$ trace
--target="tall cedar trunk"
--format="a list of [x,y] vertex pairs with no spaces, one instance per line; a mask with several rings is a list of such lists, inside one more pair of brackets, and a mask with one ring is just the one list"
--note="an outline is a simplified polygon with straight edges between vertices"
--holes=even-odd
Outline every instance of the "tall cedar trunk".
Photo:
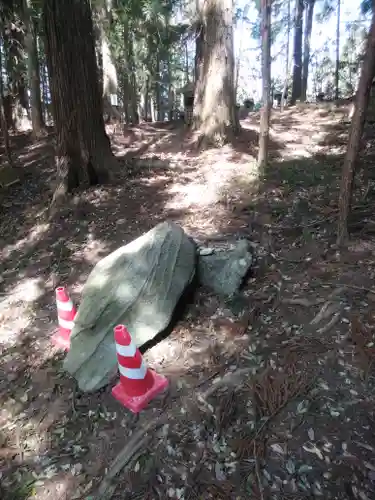
[[306,21],[304,33],[304,41],[303,64],[302,84],[301,95],[301,100],[306,101],[307,88],[308,82],[308,77],[310,58],[311,36],[312,29],[313,23],[313,16],[314,12],[315,0],[308,0],[306,7]]
[[150,78],[151,77],[147,76],[144,92],[144,105],[145,109],[144,112],[144,120],[147,122],[149,118],[149,111],[150,107],[149,100],[149,94]]
[[188,48],[188,44],[186,39],[185,41],[184,47],[185,49],[185,84],[188,84],[189,82],[189,61]]
[[337,241],[339,245],[344,244],[348,238],[348,217],[350,210],[353,188],[354,177],[357,159],[360,149],[362,135],[365,122],[367,109],[369,101],[372,83],[375,72],[375,12],[372,18],[370,31],[368,37],[357,93],[354,114],[352,119],[346,155],[343,167],[340,192],[339,204],[338,236]]
[[[0,49],[0,122],[3,138],[4,144],[4,148],[5,152],[9,165],[13,166],[12,156],[11,153],[9,136],[8,125],[6,117],[5,108],[4,90],[3,77],[3,66],[2,53]],[[1,41],[1,45],[3,45],[3,38]]]
[[287,100],[288,83],[289,77],[289,64],[290,42],[291,19],[291,0],[288,0],[287,9],[287,35],[286,50],[285,73],[284,84],[283,89],[280,106],[282,112],[283,111]]
[[296,0],[295,13],[295,22],[294,43],[293,66],[293,76],[292,87],[291,104],[294,105],[301,96],[302,84],[302,51],[303,29],[303,16],[304,4],[303,0]]
[[157,121],[161,121],[162,119],[162,113],[161,96],[161,92],[160,77],[161,79],[160,70],[160,50],[158,47],[156,57],[156,68],[155,95],[155,101],[156,109]]
[[271,4],[272,0],[261,0],[261,27],[262,49],[262,105],[260,125],[258,164],[259,173],[262,175],[267,164],[268,156],[269,129],[271,106],[270,96],[271,78]]
[[336,57],[335,78],[335,99],[338,100],[339,98],[339,77],[340,55],[340,21],[341,17],[340,13],[341,9],[341,0],[338,0],[337,9],[337,15],[336,36]]
[[102,100],[99,88],[90,4],[88,0],[45,0],[43,12],[45,25],[47,59],[56,132],[56,147],[55,156],[59,182],[54,195],[53,202],[60,202],[64,196],[78,186],[103,182],[110,176],[111,168],[116,166],[117,162],[111,150],[109,139],[105,131],[102,110]]
[[128,19],[126,18],[124,22],[123,29],[123,36],[124,58],[124,64],[123,87],[123,108],[126,124],[130,123],[129,100],[129,89],[130,85],[129,80],[130,68],[129,64],[128,47],[129,46],[128,39],[129,38],[128,34],[129,32]]
[[231,139],[233,135],[238,133],[240,127],[235,102],[234,75],[233,19],[233,0],[198,0],[198,6],[203,34],[202,54],[198,56],[199,67],[195,90],[193,117],[194,128],[199,132],[200,140],[204,142],[216,142],[221,143]]
[[174,100],[174,96],[172,82],[172,75],[171,68],[170,59],[169,55],[167,55],[168,59],[168,120],[171,121],[173,120],[174,110],[174,104],[175,106]]
[[37,139],[41,137],[45,134],[45,126],[43,117],[41,95],[40,89],[41,87],[39,63],[37,46],[36,33],[34,22],[31,16],[30,0],[23,0],[23,15],[24,23],[26,27],[25,42],[28,57],[27,58],[28,76],[30,93],[31,117],[33,133],[34,138]]
[[204,27],[202,23],[198,22],[196,26],[196,32],[195,36],[196,42],[195,59],[194,64],[194,81],[197,82],[199,78],[199,71],[203,64],[203,58],[204,36]]
[[107,33],[110,24],[109,15],[105,1],[104,4],[98,8],[98,22],[100,41],[102,64],[102,73],[103,97],[107,99],[109,103],[111,94],[117,94],[118,86],[117,70],[113,61],[109,40]]
[[128,38],[128,51],[129,73],[130,77],[129,79],[130,87],[129,85],[130,95],[130,103],[131,107],[132,123],[135,124],[139,123],[138,108],[137,84],[136,79],[136,74],[134,56],[134,51],[133,32],[130,30]]

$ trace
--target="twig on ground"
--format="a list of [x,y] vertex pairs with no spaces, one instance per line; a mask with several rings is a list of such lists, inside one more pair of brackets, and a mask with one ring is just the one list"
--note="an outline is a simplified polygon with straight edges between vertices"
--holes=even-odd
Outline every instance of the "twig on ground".
[[215,393],[219,389],[223,386],[227,385],[231,385],[235,384],[238,380],[238,378],[249,374],[252,370],[252,368],[247,368],[243,369],[239,369],[234,372],[231,372],[225,375],[220,379],[214,382],[212,386],[200,395],[205,399],[206,399]]
[[326,301],[321,308],[316,316],[311,320],[310,325],[316,325],[320,323],[323,319],[326,319],[337,313],[337,311],[340,307],[341,306],[337,303],[330,301]]
[[264,500],[263,490],[263,486],[261,481],[260,474],[259,464],[256,451],[256,442],[254,439],[254,449],[253,453],[255,464],[255,469],[258,485],[260,500]]
[[341,312],[337,312],[327,324],[323,327],[317,330],[317,333],[320,334],[324,334],[326,333],[340,320],[341,316]]
[[314,301],[311,301],[307,299],[299,298],[293,298],[289,299],[287,298],[281,300],[281,303],[289,305],[299,305],[305,307],[311,307],[322,302],[324,300],[322,299],[318,299]]

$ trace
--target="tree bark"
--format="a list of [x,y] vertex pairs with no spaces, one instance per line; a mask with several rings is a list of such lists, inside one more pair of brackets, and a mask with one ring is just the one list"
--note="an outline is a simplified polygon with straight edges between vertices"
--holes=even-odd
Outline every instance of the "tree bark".
[[357,159],[360,149],[361,142],[371,90],[372,83],[375,72],[375,12],[372,18],[370,31],[368,36],[364,59],[362,63],[362,67],[356,99],[354,113],[351,124],[347,149],[343,167],[339,201],[339,213],[337,243],[340,245],[344,244],[348,238],[348,216],[350,211],[353,189],[354,178]]
[[335,99],[338,100],[339,98],[339,78],[340,56],[340,29],[341,11],[341,0],[338,0],[337,9],[337,14],[336,37],[336,55],[335,78]]
[[295,13],[295,22],[294,43],[293,66],[293,76],[292,87],[291,104],[294,105],[301,96],[302,84],[302,51],[303,29],[303,15],[304,5],[303,0],[296,0]]
[[33,138],[38,139],[46,134],[45,126],[43,117],[41,95],[41,86],[39,62],[37,46],[36,33],[34,22],[31,16],[30,0],[23,0],[23,19],[26,27],[25,44],[28,56],[27,61],[29,86],[30,90],[30,95],[31,117],[33,133]]
[[[3,60],[1,50],[0,51],[0,122],[4,143],[4,148],[6,157],[10,166],[13,166],[13,162],[12,157],[10,145],[8,125],[6,117],[5,108],[4,90],[3,77]],[[1,46],[3,43],[3,38],[1,41]]]
[[161,80],[160,67],[160,50],[158,47],[156,55],[156,71],[155,78],[156,78],[154,83],[155,87],[155,99],[156,111],[157,121],[162,121],[162,114],[161,91],[160,78]]
[[310,60],[311,35],[312,31],[315,0],[309,0],[306,5],[306,21],[304,35],[303,67],[302,80],[301,99],[304,103],[306,100],[308,81],[308,76]]
[[291,0],[288,0],[287,9],[287,36],[286,51],[285,74],[283,90],[280,106],[281,111],[283,111],[287,100],[286,94],[288,89],[289,71],[289,62],[290,42],[291,20]]
[[198,74],[195,89],[193,117],[193,126],[199,132],[200,142],[215,143],[222,143],[232,139],[234,135],[238,133],[240,127],[235,102],[234,79],[233,17],[233,0],[199,0],[198,5],[200,18],[201,32],[200,36],[201,52],[197,54]]
[[262,48],[262,98],[263,104],[261,112],[259,142],[258,165],[259,174],[262,175],[267,164],[268,158],[269,128],[271,105],[270,98],[271,76],[271,0],[261,0],[261,26]]
[[92,185],[106,181],[117,162],[111,150],[109,139],[105,131],[102,110],[102,97],[99,89],[97,67],[94,44],[93,27],[89,0],[45,0],[43,13],[46,37],[46,49],[55,124],[57,138],[55,156],[59,182],[52,203],[60,202],[68,192],[82,185]]
[[129,77],[130,103],[131,107],[132,123],[135,124],[139,123],[138,106],[138,97],[136,75],[136,71],[134,57],[134,51],[133,34],[134,33],[130,32],[128,38],[128,57],[129,71],[130,79]]

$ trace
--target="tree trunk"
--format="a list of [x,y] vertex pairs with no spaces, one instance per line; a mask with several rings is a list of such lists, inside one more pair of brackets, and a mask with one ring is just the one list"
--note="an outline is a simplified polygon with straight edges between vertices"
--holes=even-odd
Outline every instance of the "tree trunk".
[[289,74],[289,63],[290,41],[291,19],[291,0],[288,0],[287,9],[287,34],[286,51],[285,74],[283,90],[281,99],[280,108],[283,112],[287,99]]
[[302,84],[301,99],[304,103],[306,100],[308,81],[308,76],[310,60],[311,35],[313,23],[313,16],[314,12],[315,0],[309,0],[306,5],[306,21],[304,35],[304,42],[303,65]]
[[337,14],[336,37],[336,56],[335,79],[335,99],[338,100],[339,98],[339,77],[340,55],[340,23],[341,17],[340,13],[341,9],[341,0],[338,0],[337,9]]
[[189,61],[188,48],[188,44],[186,39],[184,44],[185,52],[185,84],[188,84],[190,79],[189,78]]
[[354,113],[351,124],[347,149],[343,167],[339,201],[339,209],[338,232],[337,243],[340,245],[344,244],[348,238],[348,226],[347,222],[351,204],[356,163],[360,148],[361,140],[363,132],[370,95],[372,83],[375,72],[375,12],[372,18],[370,31],[368,37],[364,59],[362,63],[362,67],[356,99]]
[[24,23],[26,27],[25,44],[28,56],[27,61],[29,86],[30,90],[31,117],[34,140],[46,135],[45,126],[43,117],[40,86],[41,87],[39,64],[36,36],[36,32],[34,22],[31,16],[30,0],[23,0],[23,13]]
[[271,77],[271,4],[272,0],[261,0],[261,26],[262,48],[262,98],[263,104],[261,112],[259,142],[258,165],[258,170],[261,176],[262,175],[267,164],[268,157],[269,127],[271,107],[270,97]]
[[161,92],[161,88],[160,81],[161,77],[160,72],[160,51],[158,47],[156,55],[156,71],[155,78],[156,76],[155,85],[155,101],[156,109],[157,121],[162,121],[162,115]]
[[231,139],[240,129],[236,107],[234,87],[234,59],[233,36],[233,0],[199,0],[199,13],[201,21],[203,41],[202,48],[202,55],[198,54],[197,63],[199,64],[198,73],[195,89],[193,117],[193,126],[199,132],[200,142],[214,142],[220,144]]
[[150,80],[149,76],[147,76],[144,91],[144,120],[147,122],[149,118],[149,111],[150,107],[149,100],[149,90]]
[[303,15],[304,5],[303,0],[296,0],[295,15],[295,31],[294,35],[293,74],[291,104],[294,105],[301,96],[302,76],[302,51],[303,29]]
[[43,11],[46,37],[46,49],[55,124],[57,138],[55,155],[59,182],[52,203],[59,202],[69,192],[81,185],[96,184],[107,180],[112,168],[116,168],[117,162],[111,150],[109,139],[105,131],[102,109],[102,97],[99,89],[97,68],[94,44],[93,27],[89,0],[45,0]]
[[[5,108],[4,90],[3,77],[3,69],[2,52],[0,49],[0,123],[3,137],[5,154],[7,159],[10,166],[13,166],[13,162],[11,152],[9,136],[8,125],[6,117]],[[1,45],[3,45],[3,40],[1,40]]]
[[130,78],[129,78],[131,114],[132,116],[132,123],[135,124],[139,123],[138,108],[138,100],[137,89],[136,74],[134,58],[134,53],[133,34],[131,30],[128,34],[128,56],[129,72]]
[[102,83],[103,87],[103,97],[108,99],[109,102],[111,94],[117,94],[118,84],[117,71],[113,59],[107,33],[109,29],[109,13],[107,9],[107,5],[105,1],[101,1],[99,6],[97,8],[97,26],[99,30],[100,46],[102,65],[102,69],[103,79]]

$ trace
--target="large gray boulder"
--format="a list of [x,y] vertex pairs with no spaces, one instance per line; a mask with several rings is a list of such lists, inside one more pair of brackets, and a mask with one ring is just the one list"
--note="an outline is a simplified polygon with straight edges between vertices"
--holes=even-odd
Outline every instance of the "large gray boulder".
[[177,224],[164,222],[130,243],[120,248],[103,259],[95,266],[88,278],[82,294],[82,301],[77,314],[71,337],[71,346],[64,363],[64,369],[75,377],[81,391],[94,391],[109,383],[118,368],[113,333],[113,328],[118,324],[123,324],[128,328],[133,340],[139,347],[151,340],[168,326],[176,305],[188,284],[192,281],[195,272],[196,254],[195,244]]
[[246,240],[240,240],[228,248],[214,249],[200,248],[198,254],[198,278],[200,283],[210,288],[219,295],[225,297],[231,297],[238,292],[244,279],[251,267],[253,260],[253,256],[250,243]]

